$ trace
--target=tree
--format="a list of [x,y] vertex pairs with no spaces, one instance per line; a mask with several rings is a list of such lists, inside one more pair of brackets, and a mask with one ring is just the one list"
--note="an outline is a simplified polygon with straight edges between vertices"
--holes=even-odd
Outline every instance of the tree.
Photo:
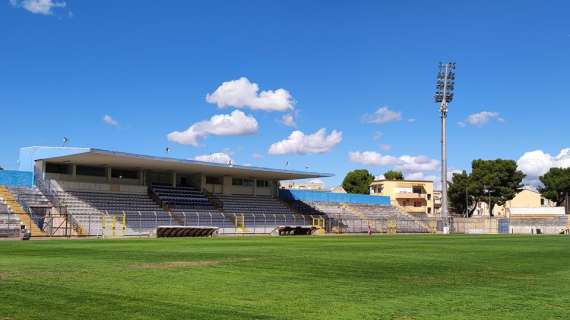
[[456,213],[461,213],[470,217],[472,216],[477,206],[477,200],[475,196],[476,192],[470,175],[465,171],[458,173],[454,173],[448,191],[448,198],[451,209]]
[[523,186],[522,181],[526,175],[517,169],[517,163],[512,160],[495,159],[497,160],[474,160],[472,164],[472,172],[470,178],[471,183],[469,189],[473,191],[473,195],[478,202],[486,202],[489,207],[490,215],[493,216],[492,212],[495,205],[502,205],[511,200],[521,191]]
[[401,171],[397,171],[389,170],[391,171],[387,171],[384,175],[384,178],[387,180],[404,180],[404,176],[402,172]]
[[374,181],[374,177],[368,170],[364,169],[358,169],[347,173],[343,181],[342,186],[347,193],[369,194],[369,188],[370,184]]
[[570,193],[570,168],[562,169],[564,168],[551,168],[547,173],[540,177],[543,187],[539,188],[540,193],[546,198],[552,201],[556,202],[557,206],[562,206],[564,202],[567,198]]

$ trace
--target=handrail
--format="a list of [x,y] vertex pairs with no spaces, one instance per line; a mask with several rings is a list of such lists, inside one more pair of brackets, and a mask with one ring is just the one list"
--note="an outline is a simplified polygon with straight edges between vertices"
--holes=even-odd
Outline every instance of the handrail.
[[160,206],[160,208],[164,210],[169,211],[169,208],[167,208],[167,205],[160,197],[152,188],[152,186],[149,186],[148,189],[148,194],[151,199]]
[[73,230],[80,236],[83,232],[82,227],[72,214],[69,214],[67,207],[59,196],[59,193],[54,187],[51,180],[47,180],[43,178],[40,172],[35,168],[34,181],[36,186],[52,204],[54,207],[58,208],[59,214],[64,217],[70,222]]
[[203,193],[212,205],[218,210],[223,213],[224,211],[224,206],[223,201],[216,196],[212,193],[204,189],[205,190],[202,190]]

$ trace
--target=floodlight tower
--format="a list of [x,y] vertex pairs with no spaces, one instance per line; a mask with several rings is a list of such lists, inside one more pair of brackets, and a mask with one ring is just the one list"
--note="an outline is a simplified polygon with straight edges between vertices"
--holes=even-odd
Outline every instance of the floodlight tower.
[[441,172],[442,194],[441,214],[443,222],[443,234],[449,234],[449,221],[447,185],[447,156],[446,133],[446,122],[448,109],[448,105],[453,99],[454,82],[455,78],[455,62],[450,62],[445,64],[440,63],[436,87],[435,102],[440,104],[441,122]]

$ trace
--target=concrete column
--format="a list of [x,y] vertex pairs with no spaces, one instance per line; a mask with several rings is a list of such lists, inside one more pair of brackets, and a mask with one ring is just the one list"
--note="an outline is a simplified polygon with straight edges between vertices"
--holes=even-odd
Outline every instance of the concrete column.
[[45,161],[41,161],[41,171],[42,179],[45,179],[46,175],[46,163]]
[[105,168],[106,172],[106,179],[107,181],[111,181],[111,168],[109,167],[107,167]]
[[253,179],[253,194],[254,196],[257,195],[257,179]]
[[172,187],[176,187],[176,183],[177,177],[176,172],[173,172],[172,175]]
[[223,194],[229,195],[232,194],[232,177],[230,176],[225,176],[223,177],[223,181],[222,190]]
[[75,178],[77,174],[76,173],[77,166],[76,164],[72,164],[72,176]]

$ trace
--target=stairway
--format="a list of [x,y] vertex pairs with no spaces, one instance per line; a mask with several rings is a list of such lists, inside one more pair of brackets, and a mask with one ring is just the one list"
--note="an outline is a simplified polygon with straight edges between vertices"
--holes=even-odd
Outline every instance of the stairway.
[[20,220],[26,227],[30,229],[31,235],[37,237],[41,236],[45,236],[44,231],[39,228],[33,221],[28,213],[25,212],[25,211],[16,199],[8,189],[4,186],[0,186],[0,198],[8,207],[10,211],[14,214],[18,215]]
[[345,203],[343,203],[342,202],[341,207],[347,211],[351,212],[351,213],[359,218],[359,219],[364,220],[370,220],[368,216],[356,208],[349,205]]

